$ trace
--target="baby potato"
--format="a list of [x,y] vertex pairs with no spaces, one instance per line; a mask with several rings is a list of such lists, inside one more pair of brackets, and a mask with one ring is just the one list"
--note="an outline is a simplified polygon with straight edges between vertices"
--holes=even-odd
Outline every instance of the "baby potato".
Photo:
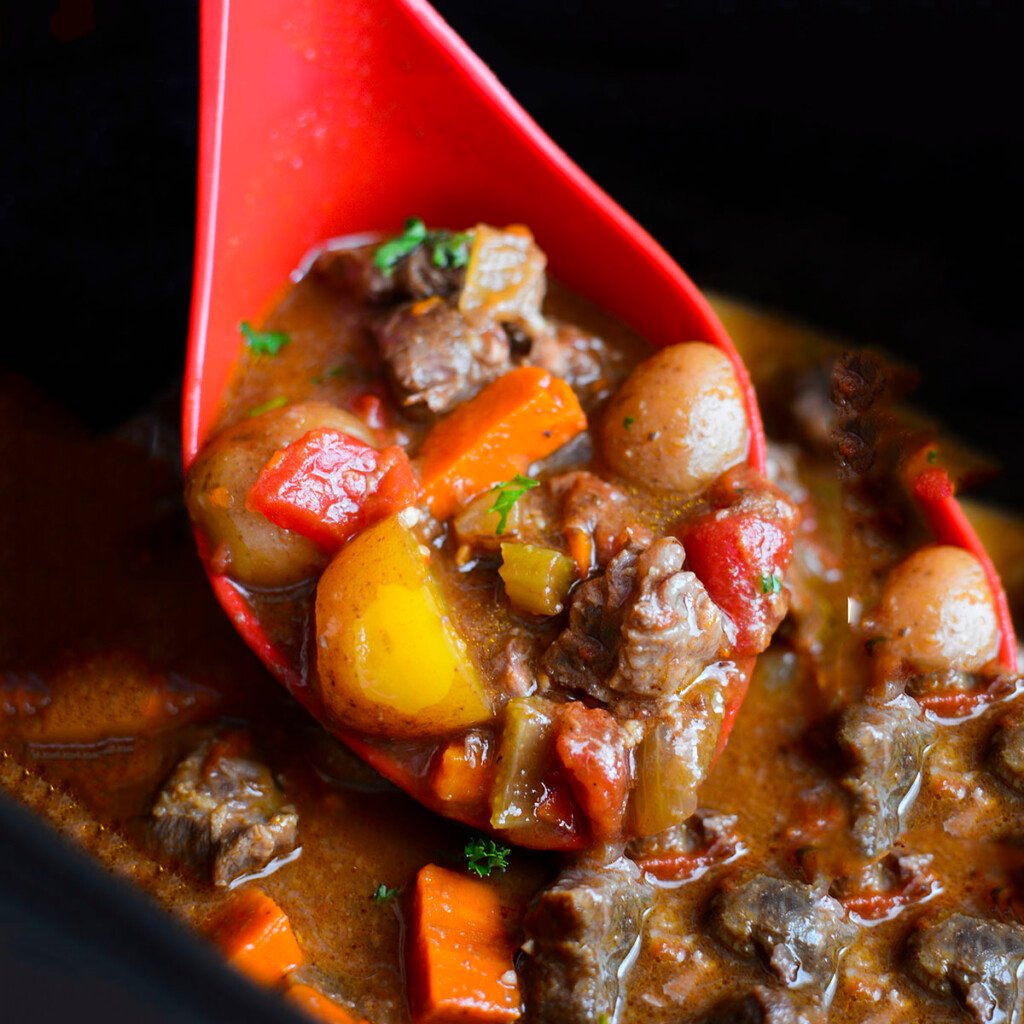
[[885,646],[885,653],[903,659],[919,672],[978,671],[997,656],[999,629],[993,597],[980,563],[966,550],[952,546],[939,545],[922,548],[912,554],[890,571],[874,621]]
[[723,472],[743,460],[748,450],[749,430],[741,389],[729,360],[718,348],[704,342],[689,342],[666,347],[635,368],[610,401],[601,426],[601,451],[611,467],[628,479],[651,488],[676,491],[686,496],[698,494]]
[[490,718],[491,709],[481,681],[464,642],[449,615],[420,546],[399,515],[380,521],[359,534],[339,551],[318,582],[316,598],[317,663],[322,701],[334,720],[362,733],[398,738],[437,735],[468,727]]
[[186,502],[190,516],[207,541],[211,557],[218,569],[242,584],[258,588],[284,587],[313,577],[327,564],[328,556],[317,544],[291,531],[281,529],[246,505],[247,496],[265,462],[278,450],[317,427],[335,427],[372,445],[372,439],[363,422],[344,410],[325,402],[307,402],[284,407],[236,424],[221,433],[205,446],[191,469],[186,486]]

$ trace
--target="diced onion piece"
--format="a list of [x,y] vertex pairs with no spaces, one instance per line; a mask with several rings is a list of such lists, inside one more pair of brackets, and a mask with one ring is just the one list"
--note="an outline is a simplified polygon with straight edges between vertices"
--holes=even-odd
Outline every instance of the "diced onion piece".
[[511,700],[505,710],[505,721],[498,758],[498,770],[491,798],[491,827],[498,829],[510,830],[537,826],[536,807],[546,793],[543,777],[549,765],[554,739],[554,710],[548,701],[535,697],[524,697]]
[[545,291],[545,255],[534,242],[532,234],[524,225],[514,225],[501,229],[480,224],[473,231],[474,239],[466,272],[465,282],[459,300],[459,309],[463,314],[484,313],[501,319],[530,318],[539,314]]
[[636,784],[633,807],[634,830],[639,836],[654,835],[682,822],[696,810],[698,788],[706,776],[716,748],[725,710],[722,674],[713,665],[688,689],[671,717],[660,720],[652,726],[636,750]]

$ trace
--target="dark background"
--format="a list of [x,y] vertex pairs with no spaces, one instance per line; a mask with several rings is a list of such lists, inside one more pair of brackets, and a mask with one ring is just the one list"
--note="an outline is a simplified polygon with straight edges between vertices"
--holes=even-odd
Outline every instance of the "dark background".
[[[568,153],[663,242],[700,285],[730,292],[863,342],[883,345],[924,369],[919,400],[1007,467],[983,492],[1010,505],[1024,506],[1018,380],[1024,324],[1021,304],[1021,6],[1005,0],[776,2],[633,0],[613,5],[586,0],[440,0],[436,5]],[[197,123],[198,5],[190,0],[37,2],[0,4],[0,277],[3,299],[0,362],[28,374],[97,429],[109,427],[143,406],[182,373],[191,283]],[[168,1019],[227,1019],[216,1000],[230,998],[212,970],[202,984],[171,984],[174,971],[145,969],[156,954],[127,926],[109,892],[89,889],[72,865],[47,865],[21,825],[12,831],[0,841],[0,992],[35,991],[77,1009],[76,1019],[143,1019],[87,987],[119,985],[118,971],[131,971],[137,991],[167,1007]],[[10,1001],[0,1005],[3,1020],[59,1018],[37,1000],[23,1017]],[[173,941],[161,954],[191,979],[196,969]],[[84,893],[81,904],[60,897],[68,891]]]

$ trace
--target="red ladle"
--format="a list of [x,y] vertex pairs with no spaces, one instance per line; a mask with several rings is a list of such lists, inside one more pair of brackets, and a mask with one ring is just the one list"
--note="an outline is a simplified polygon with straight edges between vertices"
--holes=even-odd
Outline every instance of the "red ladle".
[[[521,222],[530,225],[557,278],[630,326],[655,346],[700,339],[720,347],[732,362],[744,393],[750,432],[749,464],[764,471],[765,441],[757,403],[746,369],[721,324],[695,286],[664,250],[558,148],[424,0],[204,0],[201,21],[201,118],[195,282],[183,406],[183,451],[188,468],[215,424],[240,347],[237,325],[243,318],[258,322],[280,296],[283,285],[308,249],[330,237],[393,228],[413,213],[436,225]],[[248,644],[295,696],[316,714],[316,700],[287,660],[271,645],[244,597],[227,578],[209,572],[217,596]],[[414,776],[382,749],[347,734],[343,738],[380,771],[434,809],[443,810]],[[743,696],[739,695],[723,726],[723,743]]]

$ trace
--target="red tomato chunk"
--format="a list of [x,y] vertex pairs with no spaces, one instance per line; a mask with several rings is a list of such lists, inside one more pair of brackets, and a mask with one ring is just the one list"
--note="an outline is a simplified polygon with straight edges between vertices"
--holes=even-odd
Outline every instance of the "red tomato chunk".
[[343,432],[330,428],[317,428],[275,453],[263,468],[249,495],[248,504],[279,527],[301,534],[328,549],[336,549],[367,526],[405,507],[416,499],[418,489],[406,453],[398,445],[378,450]]

